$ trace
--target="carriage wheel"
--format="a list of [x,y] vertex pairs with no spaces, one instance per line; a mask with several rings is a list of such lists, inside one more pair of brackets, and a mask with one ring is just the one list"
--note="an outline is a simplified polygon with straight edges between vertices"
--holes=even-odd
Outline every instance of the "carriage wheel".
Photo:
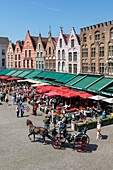
[[90,140],[89,136],[86,134],[84,134],[81,138],[81,142],[85,144],[89,144]]
[[62,143],[59,138],[56,138],[52,140],[52,145],[54,149],[61,149],[62,145]]
[[78,152],[86,152],[87,150],[87,143],[79,142],[75,142],[74,144],[75,148],[77,151]]

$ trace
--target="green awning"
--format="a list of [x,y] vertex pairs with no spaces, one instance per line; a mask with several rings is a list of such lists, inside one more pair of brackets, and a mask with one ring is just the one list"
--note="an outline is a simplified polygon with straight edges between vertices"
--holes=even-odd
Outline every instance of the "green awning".
[[65,75],[65,73],[55,72],[50,72],[53,73],[48,76],[50,80],[51,79],[57,81],[64,75]]
[[65,86],[71,86],[77,82],[81,80],[85,77],[87,76],[85,75],[77,75],[76,77],[71,80],[67,83],[66,82]]
[[5,75],[13,69],[6,69],[1,71],[0,70],[0,75]]
[[19,77],[17,76],[23,72],[25,71],[23,70],[19,70],[10,76],[15,77]]
[[12,70],[5,75],[10,76],[14,73],[18,71],[17,70]]
[[113,79],[111,78],[103,78],[97,82],[88,88],[87,87],[87,91],[94,92],[101,92],[99,91],[103,89],[107,86],[110,85],[113,81]]
[[111,86],[105,89],[108,91],[112,91],[113,93],[113,86]]
[[17,76],[20,78],[23,78],[27,75],[33,71],[34,70],[26,70]]
[[36,76],[34,77],[40,78],[44,78],[48,76],[48,72],[44,71],[43,71]]
[[38,75],[41,71],[39,70],[35,70],[29,73],[29,74],[24,77],[25,78],[29,79],[34,77]]
[[86,90],[88,86],[89,87],[90,86],[100,79],[100,77],[96,76],[88,75],[85,77],[83,77],[83,79],[76,83],[72,85],[72,89],[73,88],[81,90]]
[[58,79],[58,82],[66,83],[67,82],[74,78],[76,75],[74,74],[69,74],[65,73],[63,76]]

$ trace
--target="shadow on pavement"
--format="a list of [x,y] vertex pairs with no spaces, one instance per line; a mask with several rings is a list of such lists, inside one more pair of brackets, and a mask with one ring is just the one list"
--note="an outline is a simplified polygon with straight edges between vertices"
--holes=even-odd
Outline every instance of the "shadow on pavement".
[[92,153],[92,152],[97,150],[98,146],[99,145],[93,144],[89,144],[88,147],[87,153]]

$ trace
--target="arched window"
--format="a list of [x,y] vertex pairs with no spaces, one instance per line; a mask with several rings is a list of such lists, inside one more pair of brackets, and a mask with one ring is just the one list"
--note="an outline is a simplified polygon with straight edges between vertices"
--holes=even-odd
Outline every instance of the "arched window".
[[110,33],[110,39],[113,39],[113,28],[111,28]]
[[51,54],[51,47],[49,47],[49,54]]
[[65,71],[65,62],[62,62],[62,71]]
[[62,39],[60,39],[60,45],[59,43],[61,49],[62,47]]
[[101,32],[97,31],[95,33],[95,41],[99,41],[100,39],[100,33]]
[[58,52],[58,59],[60,59],[60,49]]
[[62,50],[62,59],[65,59],[65,52],[66,51]]
[[95,57],[96,53],[96,49],[94,45],[92,45],[91,48],[91,57]]
[[111,43],[110,42],[108,52],[108,56],[111,57],[113,56],[113,44]]
[[86,34],[83,34],[83,42],[86,42],[87,40],[87,38]]
[[104,57],[104,44],[101,44],[100,47],[99,51],[99,55],[100,57]]
[[60,71],[60,62],[58,62],[58,71]]

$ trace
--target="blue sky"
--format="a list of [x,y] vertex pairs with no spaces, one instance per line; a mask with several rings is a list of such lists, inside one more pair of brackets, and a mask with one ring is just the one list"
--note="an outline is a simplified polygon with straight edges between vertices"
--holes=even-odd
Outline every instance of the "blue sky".
[[0,37],[7,37],[14,42],[17,40],[24,40],[27,30],[29,30],[32,36],[38,36],[39,32],[40,32],[43,37],[47,37],[48,36],[49,26],[51,26],[51,28],[52,36],[57,37],[58,37],[60,28],[61,25],[63,27],[64,33],[70,33],[72,27],[74,26],[77,33],[79,34],[80,32],[80,28],[92,25],[99,23],[108,21],[113,20],[113,0],[97,0],[93,1],[89,0],[83,0],[79,1],[73,0],[0,0]]

